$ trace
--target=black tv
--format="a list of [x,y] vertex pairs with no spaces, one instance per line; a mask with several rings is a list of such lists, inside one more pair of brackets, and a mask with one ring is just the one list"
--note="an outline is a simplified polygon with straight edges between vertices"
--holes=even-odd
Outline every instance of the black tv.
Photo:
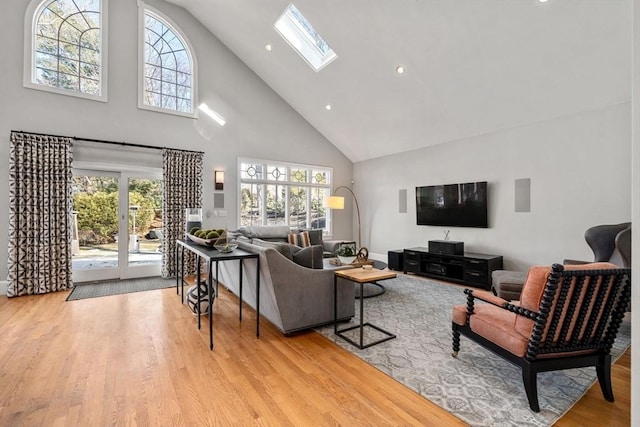
[[474,182],[469,183],[423,186],[416,187],[416,203],[417,225],[468,227],[488,228],[487,201],[487,182]]

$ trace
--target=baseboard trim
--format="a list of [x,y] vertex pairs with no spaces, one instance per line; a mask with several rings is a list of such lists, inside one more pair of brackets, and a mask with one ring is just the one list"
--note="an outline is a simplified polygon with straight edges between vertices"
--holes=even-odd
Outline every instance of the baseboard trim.
[[386,254],[369,253],[368,258],[374,260],[382,261],[383,262],[388,263],[388,258]]
[[0,295],[4,295],[5,296],[7,295],[8,283],[7,281],[0,281]]

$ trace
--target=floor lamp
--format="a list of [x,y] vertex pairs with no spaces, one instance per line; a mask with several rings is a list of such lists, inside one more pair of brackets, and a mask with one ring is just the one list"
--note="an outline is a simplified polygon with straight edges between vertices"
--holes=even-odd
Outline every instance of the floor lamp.
[[361,242],[360,219],[360,214],[358,202],[356,197],[353,191],[349,187],[343,186],[338,186],[333,192],[334,195],[325,198],[324,203],[324,208],[337,209],[344,210],[344,197],[340,196],[334,196],[339,190],[344,189],[351,193],[353,197],[355,204],[357,214],[358,236],[358,247],[361,248]]

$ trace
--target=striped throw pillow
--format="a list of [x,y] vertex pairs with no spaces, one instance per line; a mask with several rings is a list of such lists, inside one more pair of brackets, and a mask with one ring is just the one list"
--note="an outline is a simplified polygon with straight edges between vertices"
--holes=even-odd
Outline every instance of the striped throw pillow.
[[288,243],[301,247],[307,247],[311,246],[309,234],[307,231],[304,231],[298,234],[292,233],[291,232],[288,236]]

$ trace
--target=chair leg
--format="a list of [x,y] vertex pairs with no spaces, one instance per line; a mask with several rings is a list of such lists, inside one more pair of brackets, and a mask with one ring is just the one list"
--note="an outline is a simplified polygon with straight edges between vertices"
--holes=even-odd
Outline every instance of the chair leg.
[[529,366],[522,366],[522,372],[523,380],[526,393],[531,410],[535,412],[540,412],[537,391],[537,372]]
[[606,355],[599,358],[596,368],[598,380],[604,397],[607,401],[612,402],[614,401],[611,379],[611,355]]
[[452,346],[453,350],[452,355],[453,357],[457,357],[460,347],[460,332],[459,332],[454,324],[452,328]]

